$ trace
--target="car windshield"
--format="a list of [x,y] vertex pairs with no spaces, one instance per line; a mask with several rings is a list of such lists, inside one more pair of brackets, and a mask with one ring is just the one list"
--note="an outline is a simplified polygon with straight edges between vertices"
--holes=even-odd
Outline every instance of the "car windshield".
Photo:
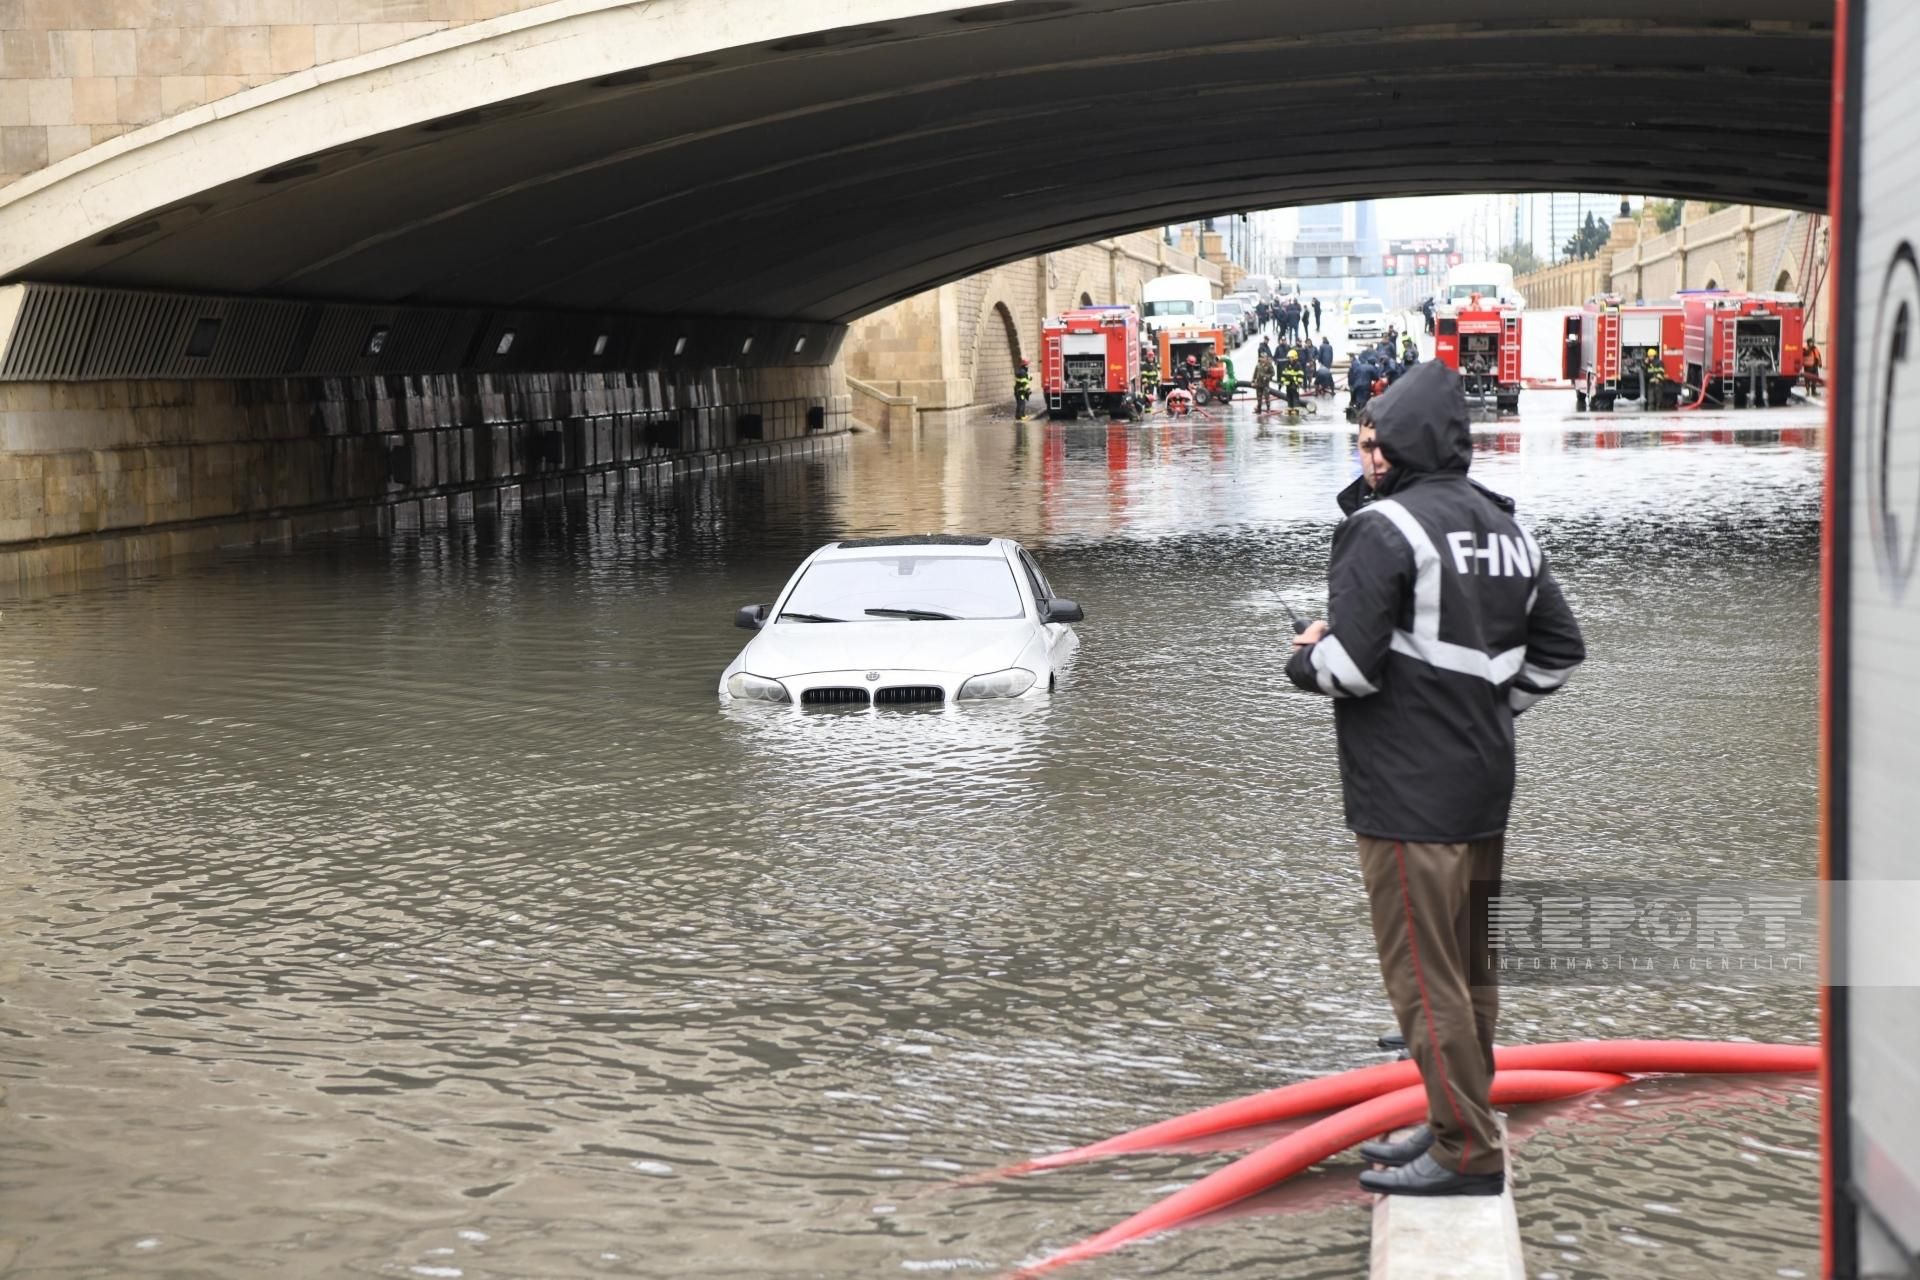
[[940,614],[946,619],[1009,619],[1023,616],[1023,606],[1011,569],[1001,556],[947,556],[919,554],[825,559],[812,564],[781,608],[782,620],[793,614],[862,622],[876,617],[913,622],[900,614]]
[[1380,304],[1376,303],[1363,302],[1354,304],[1351,310],[1351,314],[1358,315],[1377,315],[1382,313],[1383,309]]
[[1162,316],[1177,315],[1190,316],[1196,314],[1194,301],[1189,300],[1166,300],[1145,303],[1144,314],[1148,316]]

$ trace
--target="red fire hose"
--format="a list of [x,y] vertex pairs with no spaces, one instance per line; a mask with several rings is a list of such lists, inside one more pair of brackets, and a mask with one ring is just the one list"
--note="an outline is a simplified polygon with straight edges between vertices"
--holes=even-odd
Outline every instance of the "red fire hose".
[[[1169,1119],[1090,1145],[1044,1156],[996,1171],[985,1178],[1013,1176],[1085,1162],[1109,1156],[1152,1149],[1236,1129],[1273,1123],[1352,1105],[1419,1082],[1418,1070],[1411,1060],[1374,1065],[1278,1088]],[[1735,1042],[1623,1040],[1568,1042],[1495,1048],[1496,1070],[1561,1070],[1639,1074],[1804,1072],[1818,1069],[1819,1047]]]
[[[1427,1097],[1418,1084],[1386,1092],[1313,1123],[1221,1169],[1113,1227],[1016,1273],[1021,1280],[1105,1253],[1145,1236],[1163,1231],[1246,1198],[1372,1136],[1416,1122],[1427,1115]],[[1501,1070],[1494,1078],[1490,1100],[1499,1105],[1553,1100],[1615,1087],[1629,1081],[1623,1074],[1578,1070]]]
[[[1104,1232],[1017,1272],[1021,1280],[1094,1256],[1229,1206],[1370,1137],[1414,1122],[1426,1115],[1427,1101],[1414,1062],[1402,1060],[1291,1085],[1205,1109],[1085,1147],[1040,1158],[1000,1171],[1003,1175],[1021,1174],[1344,1107],[1252,1153]],[[1611,1088],[1627,1082],[1630,1074],[1807,1072],[1819,1069],[1818,1046],[1690,1041],[1584,1041],[1498,1048],[1491,1100],[1498,1105],[1545,1101]]]

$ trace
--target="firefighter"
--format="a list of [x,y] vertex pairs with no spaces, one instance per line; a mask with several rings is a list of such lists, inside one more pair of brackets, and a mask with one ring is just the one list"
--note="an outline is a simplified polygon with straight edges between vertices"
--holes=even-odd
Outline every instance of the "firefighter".
[[1323,360],[1315,359],[1314,388],[1316,394],[1331,397],[1336,393],[1336,389],[1331,364]]
[[1028,419],[1027,406],[1032,390],[1032,382],[1029,359],[1023,357],[1019,359],[1014,384],[1014,395],[1016,400],[1017,420],[1024,421]]
[[1355,420],[1372,395],[1375,376],[1372,350],[1357,352],[1350,363],[1349,376],[1350,404],[1348,408],[1348,417]]
[[1822,384],[1821,370],[1823,361],[1821,351],[1812,337],[1808,337],[1805,341],[1802,356],[1802,367],[1805,384],[1809,395],[1817,394]]
[[1141,390],[1149,409],[1158,401],[1159,371],[1156,357],[1149,353],[1142,359],[1140,379]]
[[1263,342],[1253,374],[1253,382],[1256,393],[1256,413],[1261,414],[1268,412],[1271,406],[1272,386],[1276,371],[1270,351]]
[[1642,367],[1645,384],[1645,390],[1642,409],[1656,409],[1662,407],[1662,386],[1665,376],[1665,372],[1659,347],[1650,346],[1644,350]]
[[1197,356],[1189,354],[1176,371],[1175,382],[1183,390],[1191,391],[1196,384],[1202,382],[1202,374]]
[[1419,354],[1417,345],[1410,333],[1403,338],[1400,356],[1401,363],[1409,369],[1419,362]]
[[1301,392],[1305,376],[1299,349],[1290,347],[1285,361],[1280,370],[1280,378],[1290,411],[1297,413],[1301,405]]

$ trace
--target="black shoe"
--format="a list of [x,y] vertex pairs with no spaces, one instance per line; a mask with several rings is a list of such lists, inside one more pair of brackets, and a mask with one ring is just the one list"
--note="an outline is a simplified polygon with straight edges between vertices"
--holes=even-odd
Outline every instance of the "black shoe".
[[1382,1194],[1432,1196],[1492,1196],[1502,1194],[1505,1188],[1505,1171],[1487,1174],[1471,1174],[1455,1173],[1439,1165],[1429,1152],[1401,1167],[1383,1170],[1367,1170],[1360,1175],[1359,1182],[1364,1189]]
[[1372,1163],[1394,1167],[1406,1165],[1427,1152],[1435,1140],[1431,1125],[1423,1124],[1410,1132],[1406,1137],[1396,1141],[1375,1140],[1362,1143],[1358,1149],[1363,1158]]

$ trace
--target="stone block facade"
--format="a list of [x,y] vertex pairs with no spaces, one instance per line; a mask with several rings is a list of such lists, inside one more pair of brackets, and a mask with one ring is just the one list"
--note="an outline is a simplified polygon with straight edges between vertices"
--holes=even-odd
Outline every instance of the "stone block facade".
[[1532,307],[1577,307],[1596,294],[1611,292],[1628,301],[1666,299],[1681,291],[1720,287],[1736,291],[1797,293],[1808,299],[1810,328],[1821,338],[1827,337],[1828,263],[1830,231],[1824,216],[1742,205],[1711,211],[1701,202],[1688,202],[1679,226],[1663,234],[1649,217],[1616,219],[1612,239],[1594,261],[1563,264],[1515,278]]
[[808,448],[848,430],[851,413],[840,367],[712,370],[672,377],[654,374],[491,375],[233,381],[0,383],[0,582],[126,563],[190,550],[290,536],[306,530],[391,521],[615,480],[649,483],[693,466]]
[[297,72],[458,26],[532,8],[549,0],[0,0],[0,187],[135,128]]
[[[922,293],[854,322],[842,352],[849,375],[888,395],[912,397],[919,411],[938,411],[997,404],[1011,412],[1011,390],[1017,357],[1024,355],[1037,363],[1043,318],[1080,304],[1140,303],[1144,281],[1168,274],[1203,274],[1221,291],[1242,272],[1235,265],[1220,261],[1217,242],[1206,259],[1176,247],[1154,232],[1138,232],[1013,262]],[[867,396],[860,411],[873,415],[881,411],[881,401]]]

